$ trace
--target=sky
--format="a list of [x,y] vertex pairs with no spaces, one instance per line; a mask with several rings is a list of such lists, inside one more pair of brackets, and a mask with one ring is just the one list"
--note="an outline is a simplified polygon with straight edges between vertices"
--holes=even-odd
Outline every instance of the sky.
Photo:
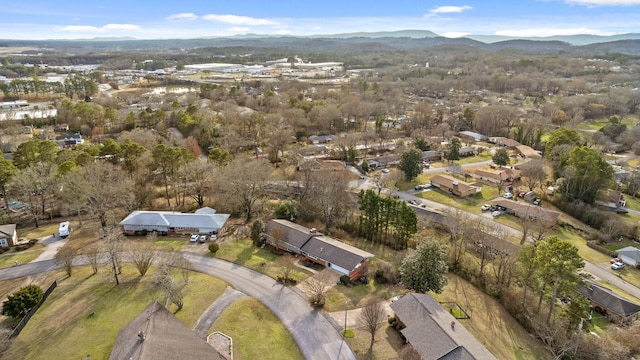
[[462,0],[458,1],[382,0],[325,0],[321,1],[241,0],[171,0],[28,0],[18,1],[0,0],[0,39],[80,39],[114,37],[131,37],[141,39],[162,39],[191,38],[245,34],[290,35],[294,36],[404,30],[429,30],[443,36],[458,37],[468,34],[481,35],[501,35],[521,37],[538,37],[581,34],[610,35],[629,33],[640,33],[640,0]]

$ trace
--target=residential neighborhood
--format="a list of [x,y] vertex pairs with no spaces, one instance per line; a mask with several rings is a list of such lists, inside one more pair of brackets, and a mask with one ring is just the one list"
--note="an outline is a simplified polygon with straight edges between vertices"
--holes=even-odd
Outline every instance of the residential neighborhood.
[[[640,357],[640,136],[638,63],[635,39],[572,45],[565,41],[531,40],[483,42],[476,39],[358,34],[332,38],[255,37],[154,40],[116,40],[8,42],[0,46],[0,292],[0,358],[25,359],[344,359],[623,359]],[[183,14],[175,20],[195,20],[199,16]]]

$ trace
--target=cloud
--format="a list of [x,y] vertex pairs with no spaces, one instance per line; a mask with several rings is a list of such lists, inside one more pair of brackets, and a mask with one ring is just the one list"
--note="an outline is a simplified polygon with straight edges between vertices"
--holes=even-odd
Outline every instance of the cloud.
[[452,38],[460,38],[469,35],[471,35],[471,33],[467,32],[447,32],[442,34],[443,37]]
[[62,31],[75,32],[98,32],[105,31],[102,29],[97,27],[91,26],[65,26],[61,27],[56,27],[56,30]]
[[171,21],[190,21],[195,20],[199,17],[193,13],[176,13],[178,14],[173,14],[166,17],[165,19]]
[[501,30],[494,33],[496,35],[515,37],[547,37],[556,35],[560,36],[577,35],[582,35],[587,34],[605,36],[615,35],[615,33],[601,31],[601,30],[580,27],[576,28],[538,28],[514,30]]
[[464,11],[473,9],[473,7],[465,5],[463,6],[441,6],[431,9],[429,13],[433,15],[435,14],[452,13],[461,13]]
[[250,31],[252,29],[248,27],[232,27],[228,29],[229,32],[238,33],[245,33]]
[[102,27],[102,29],[107,30],[139,30],[140,26],[132,24],[107,24]]
[[58,31],[75,32],[98,33],[105,32],[109,30],[126,30],[139,30],[140,26],[132,24],[108,24],[101,27],[89,26],[84,25],[75,26],[77,25],[67,26],[58,26],[53,29]]
[[261,18],[255,18],[243,16],[231,15],[227,15],[210,14],[203,16],[203,19],[211,21],[224,23],[234,25],[247,25],[251,26],[268,25],[280,25],[277,21]]
[[580,5],[592,7],[603,6],[631,6],[640,5],[640,0],[565,0],[566,3],[574,5]]

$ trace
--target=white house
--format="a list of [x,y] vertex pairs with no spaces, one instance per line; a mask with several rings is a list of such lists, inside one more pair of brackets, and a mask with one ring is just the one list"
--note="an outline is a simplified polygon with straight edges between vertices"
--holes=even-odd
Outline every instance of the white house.
[[632,246],[630,246],[617,250],[618,257],[626,264],[634,267],[640,264],[640,249]]
[[16,224],[9,224],[5,225],[0,225],[0,248],[7,248],[16,245],[18,240],[16,228]]
[[226,222],[230,216],[229,214],[217,214],[214,209],[208,208],[202,208],[193,213],[185,213],[166,211],[134,211],[119,223],[123,228],[125,233],[132,234],[156,231],[165,234],[185,234],[189,233],[210,234],[219,234],[224,231]]

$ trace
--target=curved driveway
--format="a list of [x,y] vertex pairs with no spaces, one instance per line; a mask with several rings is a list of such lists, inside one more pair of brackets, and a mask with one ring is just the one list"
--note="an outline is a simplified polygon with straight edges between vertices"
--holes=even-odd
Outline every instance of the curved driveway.
[[[270,277],[236,264],[221,260],[187,252],[183,255],[191,262],[193,270],[217,277],[231,284],[238,290],[261,301],[275,313],[292,335],[306,359],[315,360],[356,360],[355,356],[351,349],[345,344],[341,347],[342,339],[339,333],[325,317],[322,311],[313,310],[306,300],[293,290],[278,283]],[[0,281],[41,273],[62,268],[53,260],[44,260],[14,267],[0,269]]]

